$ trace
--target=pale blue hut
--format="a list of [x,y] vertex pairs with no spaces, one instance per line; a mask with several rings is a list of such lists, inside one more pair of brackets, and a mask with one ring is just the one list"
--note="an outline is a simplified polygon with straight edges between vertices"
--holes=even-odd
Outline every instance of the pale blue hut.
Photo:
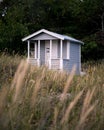
[[72,69],[73,65],[76,65],[76,74],[80,74],[81,72],[81,45],[85,44],[81,41],[80,41],[68,36],[59,34],[43,29],[40,30],[22,39],[23,42],[27,40],[28,46],[27,45],[28,53],[27,61],[32,64],[38,66],[44,65],[48,67],[49,69],[65,71],[70,72]]

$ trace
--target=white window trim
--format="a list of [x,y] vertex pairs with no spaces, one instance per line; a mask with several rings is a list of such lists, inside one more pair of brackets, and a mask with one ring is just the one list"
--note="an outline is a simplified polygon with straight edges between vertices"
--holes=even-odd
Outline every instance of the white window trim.
[[40,66],[40,40],[38,40],[38,66]]
[[35,59],[37,59],[37,42],[33,43],[35,44]]
[[63,70],[63,40],[60,40],[60,70]]
[[70,41],[67,41],[67,58],[65,59],[70,59]]
[[50,58],[49,62],[50,60],[49,65],[49,69],[51,69],[51,66],[52,62],[51,64],[52,54],[52,40],[50,40]]

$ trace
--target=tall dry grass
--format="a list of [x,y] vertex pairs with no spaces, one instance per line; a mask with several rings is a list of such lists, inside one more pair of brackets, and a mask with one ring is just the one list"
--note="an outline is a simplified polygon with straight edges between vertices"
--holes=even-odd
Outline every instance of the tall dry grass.
[[7,83],[7,85],[11,83],[11,79],[12,80],[16,70],[20,62],[23,57],[20,57],[17,53],[17,55],[10,56],[9,54],[5,54],[5,51],[4,53],[0,53],[0,87],[5,84],[6,85]]
[[[24,59],[20,63],[21,58],[19,56],[13,57],[5,55],[0,55],[0,69],[1,73],[0,82],[1,86],[0,91],[0,130],[58,130],[103,130],[104,128],[104,83],[104,63],[89,65],[85,76],[75,76],[75,67],[69,75],[65,73],[52,71],[49,70],[45,67],[40,67],[40,68],[28,65]],[[12,80],[9,80],[10,75]],[[5,75],[9,75],[6,77]],[[11,75],[12,71],[12,77]],[[8,71],[7,69],[8,66]]]

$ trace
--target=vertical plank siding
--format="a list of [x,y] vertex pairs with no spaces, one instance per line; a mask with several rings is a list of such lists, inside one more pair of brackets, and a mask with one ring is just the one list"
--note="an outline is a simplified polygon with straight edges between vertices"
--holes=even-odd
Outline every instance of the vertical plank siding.
[[63,59],[66,59],[67,57],[67,41],[65,39],[63,42]]
[[53,59],[57,59],[58,57],[58,40],[52,40],[52,57]]
[[40,41],[40,65],[45,65],[45,41]]

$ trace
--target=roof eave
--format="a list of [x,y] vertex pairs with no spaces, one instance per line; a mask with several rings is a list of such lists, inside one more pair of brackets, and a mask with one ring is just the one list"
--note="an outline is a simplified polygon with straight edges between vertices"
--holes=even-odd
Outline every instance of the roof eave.
[[84,45],[84,42],[80,41],[78,42],[83,45]]
[[42,32],[42,31],[44,29],[40,30],[30,35],[23,38],[22,41],[24,41],[22,42],[27,41],[36,35],[37,35]]
[[43,29],[40,30],[22,39],[22,42],[27,41],[37,35],[43,32],[44,33],[48,34],[59,39],[64,40],[64,37],[60,36],[57,36],[53,33],[47,30]]

